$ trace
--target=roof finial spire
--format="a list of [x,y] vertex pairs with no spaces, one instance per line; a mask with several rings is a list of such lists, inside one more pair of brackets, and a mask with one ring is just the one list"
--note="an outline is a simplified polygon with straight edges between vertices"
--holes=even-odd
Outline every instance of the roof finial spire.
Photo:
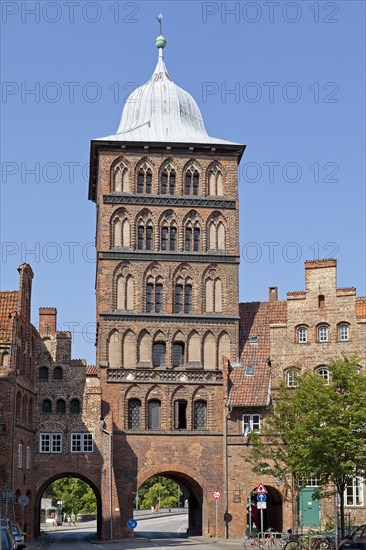
[[162,49],[164,49],[166,45],[167,42],[165,38],[162,34],[162,25],[163,15],[160,13],[156,18],[159,23],[160,27],[160,34],[156,39],[156,44],[157,48]]

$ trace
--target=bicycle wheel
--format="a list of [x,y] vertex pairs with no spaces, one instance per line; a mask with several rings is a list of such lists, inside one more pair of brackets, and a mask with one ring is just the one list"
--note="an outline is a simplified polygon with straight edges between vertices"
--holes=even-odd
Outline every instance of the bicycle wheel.
[[311,541],[310,550],[332,550],[331,544],[329,540],[325,539],[314,539]]
[[284,550],[302,550],[302,547],[299,541],[291,541],[287,542],[285,546],[284,545]]
[[259,549],[260,547],[260,545],[257,537],[246,537],[244,540],[244,548],[247,550],[255,550],[256,548]]

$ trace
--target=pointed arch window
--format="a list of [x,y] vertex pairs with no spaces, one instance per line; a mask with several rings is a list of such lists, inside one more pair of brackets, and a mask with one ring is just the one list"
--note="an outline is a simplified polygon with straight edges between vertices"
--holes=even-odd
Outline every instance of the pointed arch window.
[[117,298],[116,309],[123,311],[129,311],[133,310],[134,286],[134,280],[132,275],[129,274],[125,276],[123,275],[118,276],[117,281]]
[[175,225],[171,225],[170,227],[166,224],[164,224],[161,230],[161,250],[165,251],[167,250],[174,251],[176,250],[177,240],[177,229]]
[[124,248],[129,248],[130,244],[130,224],[127,218],[122,219],[123,213],[122,215],[118,215],[113,219],[112,224],[112,246],[119,248],[123,247]]
[[176,174],[174,170],[172,169],[170,165],[168,165],[164,170],[161,175],[161,181],[160,190],[161,194],[168,194],[173,195],[175,194],[176,178]]
[[114,167],[112,177],[112,191],[119,192],[130,192],[129,185],[129,175],[128,170],[125,164],[121,162],[116,166]]
[[119,368],[121,365],[121,344],[120,335],[118,330],[113,330],[110,334],[108,340],[108,360],[110,368]]
[[183,366],[184,362],[184,356],[185,346],[183,342],[174,342],[172,348],[172,366],[174,367],[178,367]]
[[185,228],[185,252],[192,252],[190,251],[198,252],[200,249],[200,228],[197,222],[196,222],[193,227],[192,222],[188,222]]
[[163,308],[163,282],[161,278],[154,279],[150,277],[147,282],[146,287],[146,312],[151,313],[153,312],[158,313],[162,312]]
[[155,342],[153,345],[153,366],[155,367],[159,367],[164,365],[165,364],[166,354],[166,343],[164,342]]
[[138,228],[138,250],[153,250],[153,227],[151,222],[149,221],[146,225],[142,222],[139,223]]
[[194,429],[197,430],[202,429],[206,429],[207,425],[207,402],[203,400],[198,400],[194,402]]
[[222,221],[211,221],[208,228],[208,250],[215,250],[224,251],[226,248],[226,235],[225,226]]
[[140,429],[141,427],[141,401],[138,399],[130,399],[128,403],[128,428],[131,429]]
[[175,429],[187,429],[187,401],[185,400],[178,400],[174,402],[174,425]]
[[212,279],[214,278],[208,278],[205,283],[206,307],[206,312],[208,313],[213,312],[218,313],[223,311],[222,302],[222,294],[223,296],[222,288],[222,284],[221,279],[217,277],[218,278]]
[[146,164],[144,167],[140,168],[137,178],[137,193],[141,194],[145,193],[147,194],[151,194],[152,192],[152,172],[150,168],[146,167]]
[[198,171],[192,168],[187,170],[185,177],[185,195],[198,195],[199,191],[199,175]]
[[160,400],[157,400],[153,399],[155,400],[150,400],[148,403],[148,429],[160,429],[161,421],[161,404]]

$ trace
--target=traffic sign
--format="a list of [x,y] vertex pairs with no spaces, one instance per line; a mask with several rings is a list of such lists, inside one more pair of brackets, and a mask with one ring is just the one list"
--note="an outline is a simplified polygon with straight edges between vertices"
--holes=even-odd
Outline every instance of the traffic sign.
[[214,490],[213,492],[212,490],[212,498],[215,500],[220,500],[222,495],[221,493],[222,492],[218,490]]
[[258,510],[262,510],[267,508],[267,503],[265,502],[259,502],[258,500],[257,504],[257,508]]
[[25,506],[29,504],[29,497],[25,495],[23,495],[18,498],[18,502],[21,506]]
[[130,529],[135,529],[137,525],[137,521],[133,518],[132,518],[128,520],[127,525]]
[[257,496],[257,501],[263,503],[261,502],[265,502],[267,499],[267,497],[265,493],[258,493]]
[[262,493],[267,494],[268,492],[262,483],[259,483],[259,484],[255,490],[255,494]]

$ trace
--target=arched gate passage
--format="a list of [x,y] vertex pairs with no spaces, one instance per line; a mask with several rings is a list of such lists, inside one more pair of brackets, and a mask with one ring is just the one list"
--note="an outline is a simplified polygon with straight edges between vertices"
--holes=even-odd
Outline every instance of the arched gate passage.
[[[202,536],[202,527],[203,521],[202,517],[203,497],[203,492],[201,487],[197,482],[197,481],[187,475],[180,472],[168,471],[161,471],[159,472],[154,472],[154,476],[161,476],[170,479],[179,485],[183,493],[184,499],[188,501],[188,529],[187,534],[189,535]],[[139,482],[139,488],[152,477],[151,475]]]
[[101,498],[99,490],[96,486],[90,479],[85,476],[78,473],[72,472],[66,472],[62,473],[58,473],[44,481],[38,490],[37,495],[35,500],[34,521],[34,530],[35,536],[39,536],[40,532],[41,506],[41,502],[42,496],[47,487],[55,481],[59,479],[66,478],[76,478],[81,480],[85,482],[90,486],[94,493],[96,498],[97,504],[97,534],[101,535],[102,519],[102,505]]

